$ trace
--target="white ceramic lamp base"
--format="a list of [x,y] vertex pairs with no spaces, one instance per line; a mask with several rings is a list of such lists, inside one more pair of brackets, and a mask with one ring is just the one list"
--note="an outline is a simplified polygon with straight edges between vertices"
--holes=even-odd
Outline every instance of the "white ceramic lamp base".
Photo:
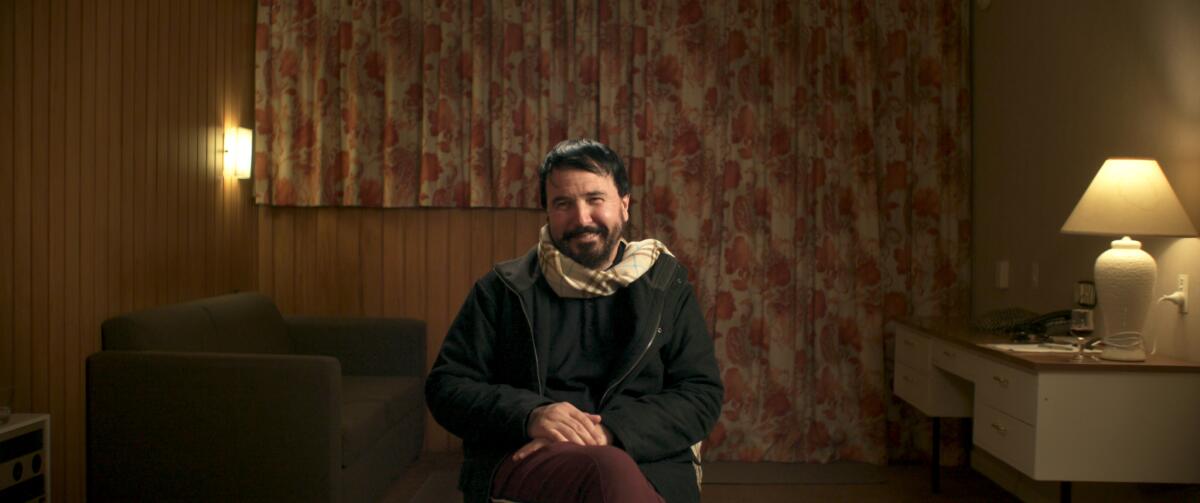
[[1141,248],[1141,243],[1127,236],[1111,242],[1112,247],[1100,255],[1095,262],[1094,272],[1101,314],[1104,325],[1104,348],[1100,355],[1101,359],[1123,361],[1145,361],[1146,354],[1141,333],[1152,300],[1157,271],[1155,260]]

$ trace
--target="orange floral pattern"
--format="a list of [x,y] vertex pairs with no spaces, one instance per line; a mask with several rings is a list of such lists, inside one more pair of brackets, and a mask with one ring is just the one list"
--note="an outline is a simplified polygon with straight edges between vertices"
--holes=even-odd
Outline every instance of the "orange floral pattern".
[[257,50],[255,195],[260,204],[390,207],[538,207],[535,167],[552,144],[566,137],[595,137],[624,155],[633,181],[632,236],[660,238],[689,268],[711,327],[728,394],[722,418],[706,444],[708,459],[756,461],[869,461],[913,457],[927,436],[918,417],[891,397],[889,319],[906,316],[948,316],[966,314],[970,228],[969,189],[968,3],[955,0],[825,0],[490,2],[458,0],[310,0],[294,2],[259,0]]

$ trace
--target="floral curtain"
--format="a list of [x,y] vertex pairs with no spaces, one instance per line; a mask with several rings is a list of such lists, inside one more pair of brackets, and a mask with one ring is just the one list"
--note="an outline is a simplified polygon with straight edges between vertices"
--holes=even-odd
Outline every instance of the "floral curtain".
[[625,156],[633,182],[632,228],[663,240],[689,268],[713,332],[728,396],[721,420],[706,444],[709,459],[764,461],[882,461],[913,456],[925,423],[891,397],[887,365],[891,352],[886,320],[906,316],[944,317],[965,314],[969,266],[969,167],[968,2],[964,0],[596,1],[551,2],[347,0],[283,2],[260,0],[256,92],[256,198],[263,205],[537,207],[536,166],[547,149],[563,137],[596,137]]

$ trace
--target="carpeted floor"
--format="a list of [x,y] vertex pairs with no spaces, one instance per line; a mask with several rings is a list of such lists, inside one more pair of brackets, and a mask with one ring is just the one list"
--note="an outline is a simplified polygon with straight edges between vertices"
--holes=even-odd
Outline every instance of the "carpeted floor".
[[[837,463],[821,465],[771,463],[707,463],[705,469],[702,497],[704,503],[797,503],[840,501],[892,503],[923,502],[940,503],[960,502],[1017,503],[1018,499],[979,473],[966,467],[944,468],[941,472],[941,490],[937,495],[930,492],[929,468],[926,464],[879,466],[850,463]],[[449,503],[461,501],[461,495],[456,488],[457,474],[462,455],[456,454],[425,454],[390,487],[382,503]],[[1192,503],[1200,501],[1200,485],[1077,483],[1074,492],[1074,501],[1112,503],[1146,502],[1157,503]],[[1047,497],[1047,501],[1055,501],[1056,497]]]
[[[886,502],[1013,502],[1017,500],[987,479],[968,469],[947,469],[943,471],[942,492],[936,496],[929,492],[928,467],[916,465],[882,467],[855,463],[837,463],[821,465],[774,463],[710,463],[705,465],[703,499],[705,503],[731,503],[764,502],[795,503],[837,501]],[[456,490],[457,470],[460,459],[453,455],[426,455],[391,488],[383,501],[387,503],[441,503],[461,501],[461,494]]]
[[707,485],[714,484],[769,485],[821,484],[828,485],[865,484],[878,484],[885,483],[887,479],[884,467],[860,463],[842,462],[826,464],[780,463],[769,462],[755,463],[711,462],[703,465],[703,483]]

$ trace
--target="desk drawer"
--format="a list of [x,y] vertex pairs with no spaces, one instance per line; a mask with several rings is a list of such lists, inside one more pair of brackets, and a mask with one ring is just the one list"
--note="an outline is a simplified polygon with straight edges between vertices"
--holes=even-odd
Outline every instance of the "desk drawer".
[[1032,426],[989,406],[976,403],[976,417],[973,430],[974,444],[1027,475],[1032,477],[1034,473],[1035,434]]
[[981,357],[976,359],[975,380],[976,401],[989,406],[1031,425],[1036,424],[1037,393],[1037,375]]
[[915,369],[928,369],[930,360],[930,349],[931,337],[906,327],[901,326],[896,329],[895,362],[906,364]]
[[933,365],[946,371],[973,382],[979,366],[979,357],[962,348],[957,345],[943,341],[935,340],[931,348]]
[[898,362],[895,367],[893,390],[896,395],[925,413],[929,414],[929,388],[927,376],[903,364]]

